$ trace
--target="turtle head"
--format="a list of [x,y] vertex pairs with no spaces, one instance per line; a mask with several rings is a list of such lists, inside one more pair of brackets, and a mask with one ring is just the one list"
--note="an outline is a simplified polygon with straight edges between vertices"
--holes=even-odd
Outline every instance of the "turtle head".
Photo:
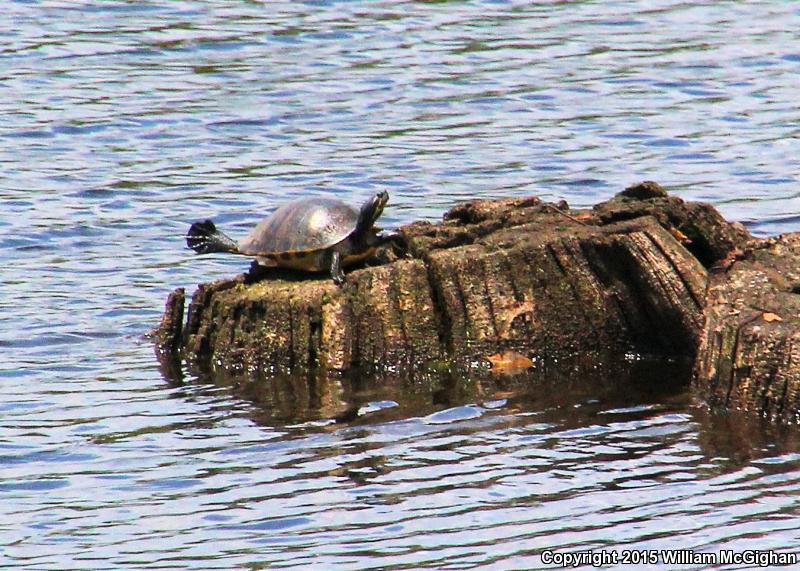
[[381,191],[364,203],[359,213],[357,228],[357,233],[362,233],[370,229],[381,215],[389,199],[389,194],[385,191]]

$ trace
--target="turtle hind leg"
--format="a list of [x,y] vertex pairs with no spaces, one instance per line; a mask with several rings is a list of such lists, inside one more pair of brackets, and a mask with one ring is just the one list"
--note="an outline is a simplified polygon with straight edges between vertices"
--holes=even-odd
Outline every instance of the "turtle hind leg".
[[233,240],[222,232],[218,230],[211,220],[205,220],[200,222],[196,222],[192,224],[186,236],[186,242],[188,247],[201,254],[225,252],[228,253],[238,253],[238,246]]
[[337,285],[341,286],[345,280],[342,268],[342,263],[341,254],[335,250],[331,252],[330,259],[330,273],[333,280]]
[[257,260],[253,260],[248,270],[245,274],[245,283],[254,283],[270,277],[274,275],[274,266],[264,265]]

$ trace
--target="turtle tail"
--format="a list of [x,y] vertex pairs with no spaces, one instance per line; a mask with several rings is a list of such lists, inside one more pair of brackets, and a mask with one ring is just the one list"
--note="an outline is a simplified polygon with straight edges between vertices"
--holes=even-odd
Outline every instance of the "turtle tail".
[[187,234],[186,239],[187,246],[196,252],[201,254],[210,253],[238,253],[239,251],[236,242],[222,232],[218,230],[211,220],[200,221],[192,224]]

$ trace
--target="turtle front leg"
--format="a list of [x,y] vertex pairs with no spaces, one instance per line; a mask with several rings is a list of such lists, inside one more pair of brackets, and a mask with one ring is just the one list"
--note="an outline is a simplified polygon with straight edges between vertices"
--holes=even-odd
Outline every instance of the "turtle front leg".
[[377,245],[380,246],[390,243],[394,245],[405,246],[405,241],[403,236],[399,231],[381,230],[375,235],[377,241]]
[[341,255],[338,251],[334,250],[331,254],[330,274],[333,280],[337,285],[341,286],[344,282],[344,276],[343,271],[341,265]]

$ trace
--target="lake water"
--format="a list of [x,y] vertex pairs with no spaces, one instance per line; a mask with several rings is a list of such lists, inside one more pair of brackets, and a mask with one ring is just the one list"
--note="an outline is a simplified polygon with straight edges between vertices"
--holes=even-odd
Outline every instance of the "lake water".
[[[426,383],[354,378],[320,381],[312,391],[302,379],[280,378],[249,386],[191,378],[178,387],[162,378],[144,333],[158,322],[167,292],[243,271],[242,260],[194,256],[181,238],[191,221],[209,216],[238,236],[281,200],[301,195],[337,195],[355,203],[383,188],[392,194],[385,225],[436,218],[457,201],[473,197],[538,195],[585,207],[633,183],[652,178],[686,199],[709,201],[759,235],[797,230],[800,217],[800,6],[793,2],[475,2],[8,1],[0,14],[0,351],[0,567],[11,569],[554,569],[541,559],[543,551],[674,549],[800,551],[800,446],[797,429],[768,428],[757,421],[707,412],[680,383],[681,365],[662,367],[633,359],[616,374],[579,367],[571,375],[542,368],[529,377],[444,378]],[[742,568],[721,562],[680,568]]]

